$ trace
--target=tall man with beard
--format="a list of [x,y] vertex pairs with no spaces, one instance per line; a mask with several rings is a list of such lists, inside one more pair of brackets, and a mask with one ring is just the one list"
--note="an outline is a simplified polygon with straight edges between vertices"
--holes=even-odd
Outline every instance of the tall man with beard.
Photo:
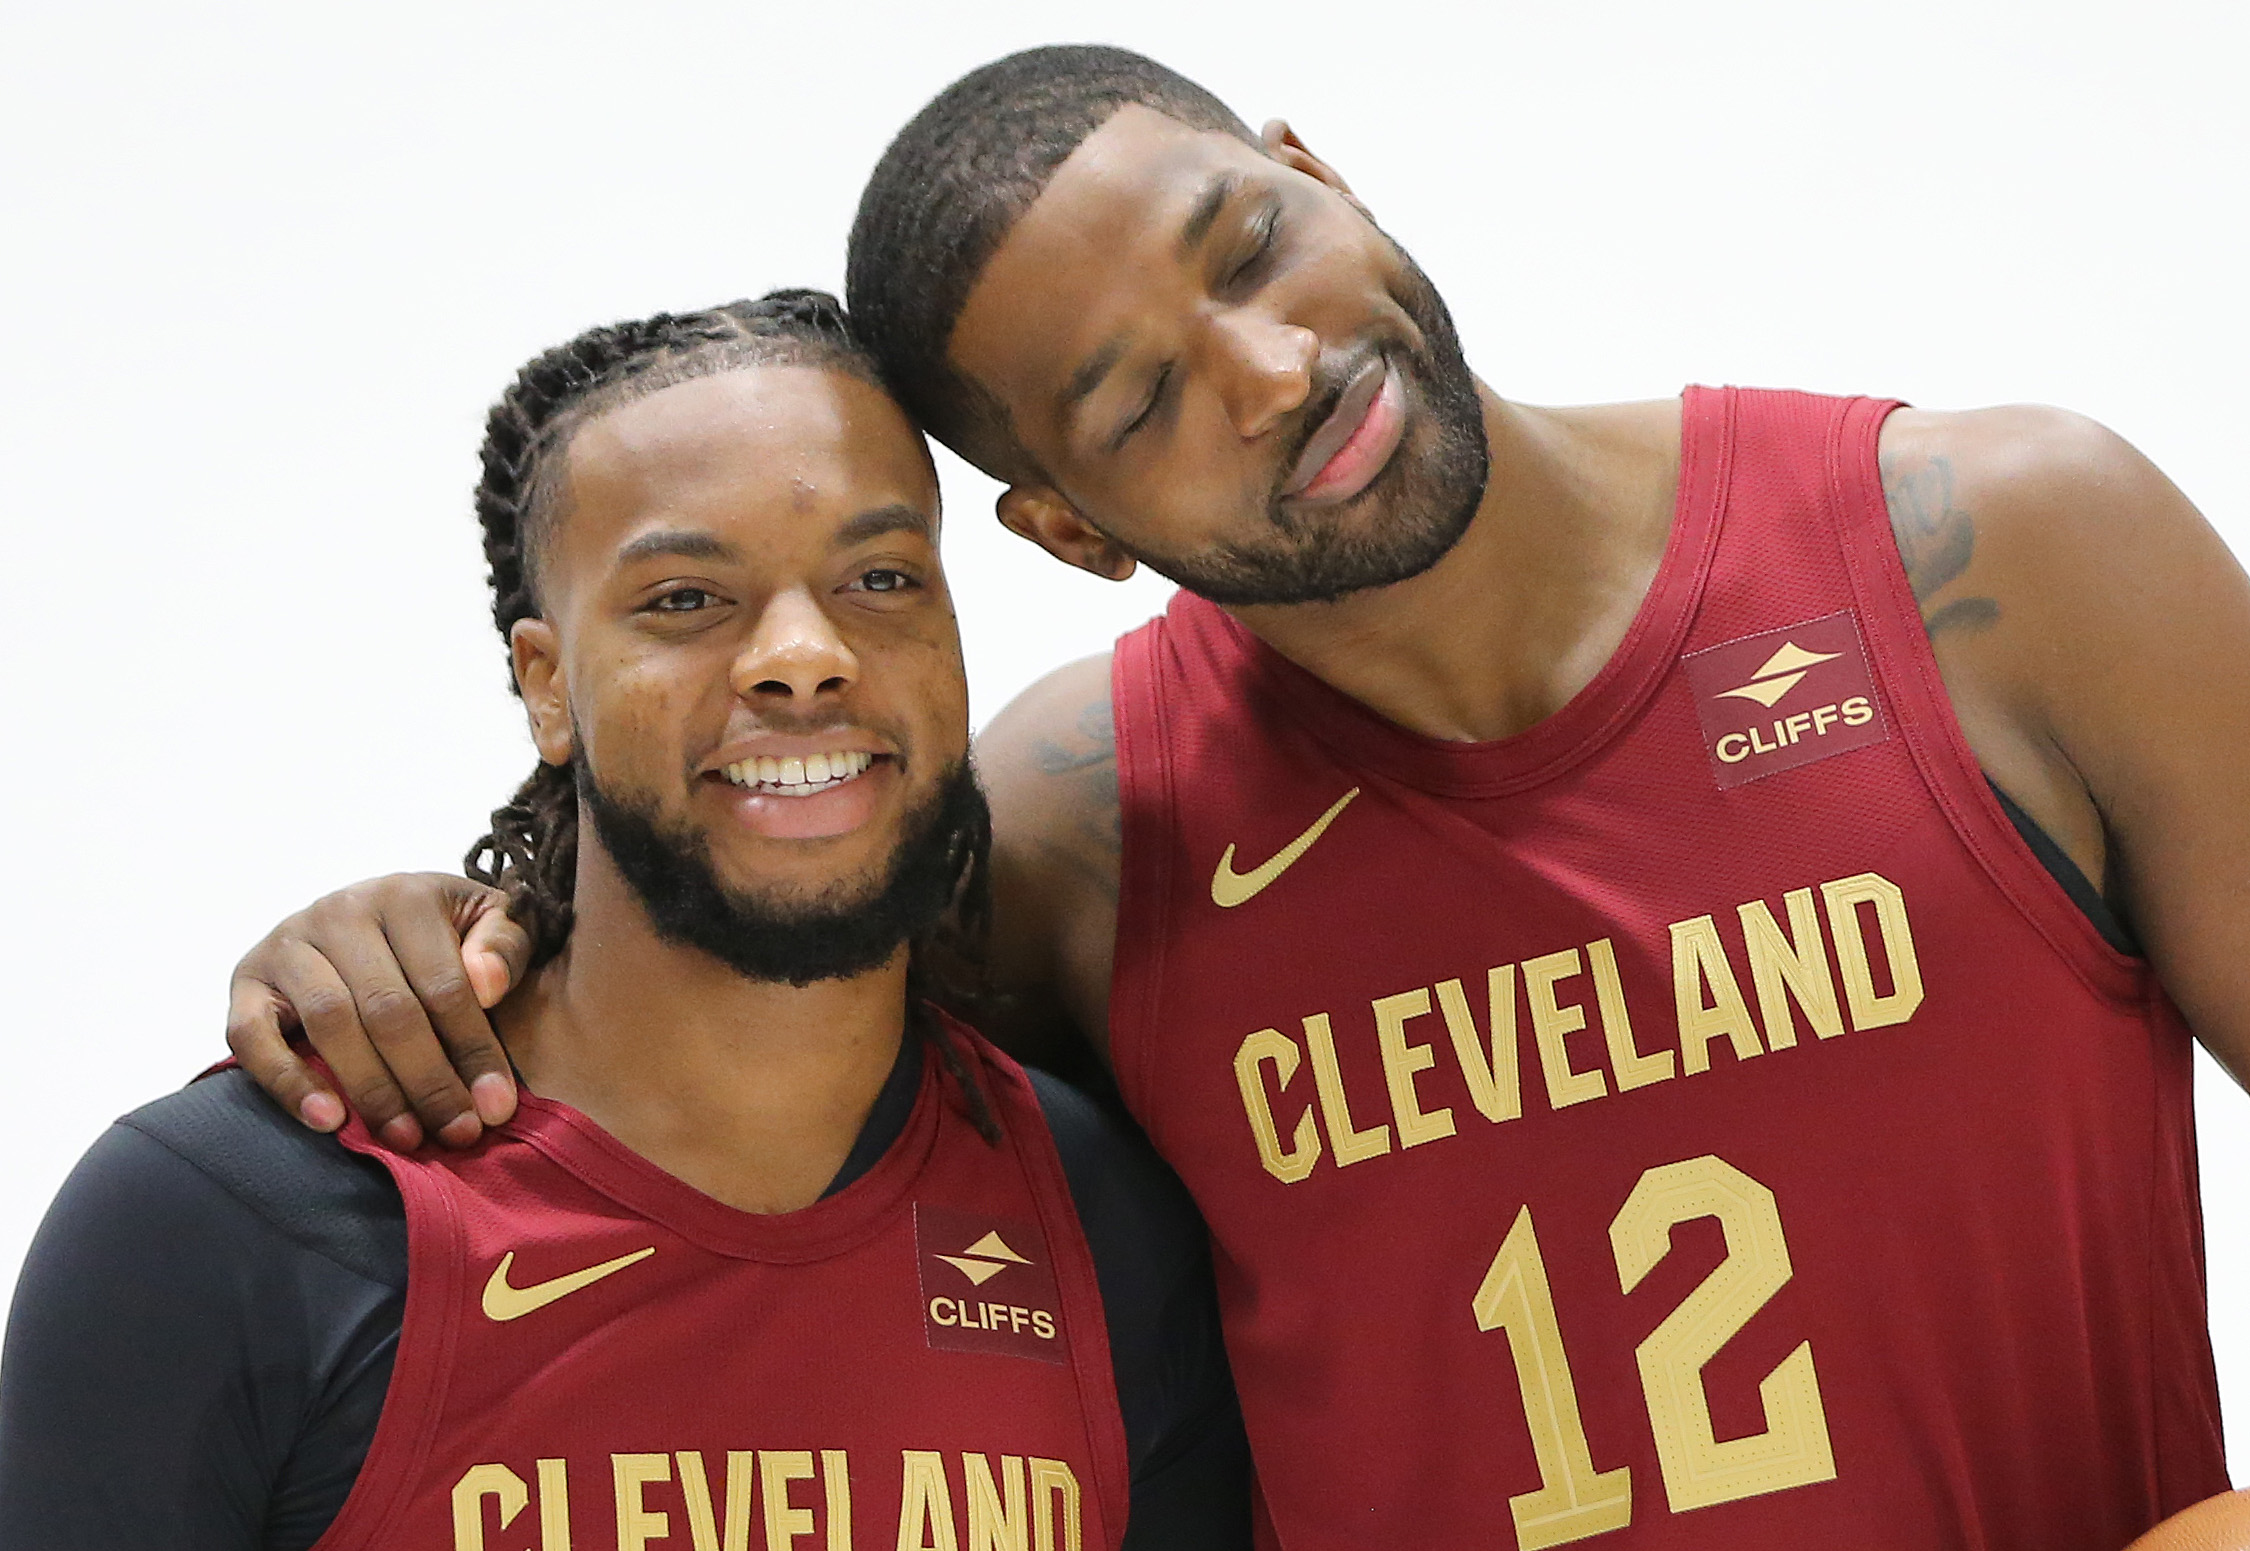
[[[1204,90],[1121,50],[1018,54],[958,81],[906,126],[874,173],[852,237],[851,302],[902,399],[938,436],[1005,484],[1001,520],[1070,564],[1114,577],[1145,561],[1187,588],[1163,619],[1027,692],[982,741],[995,806],[996,951],[1028,1046],[1068,1027],[1091,1042],[1209,1220],[1234,1364],[1275,1525],[1287,1546],[2118,1547],[2166,1517],[2250,1544],[2225,1480],[2203,1298],[2189,1078],[2191,1037],[2250,1074],[2250,584],[2178,490],[2109,432],[2048,409],[1922,413],[1882,401],[1697,389],[1665,402],[1550,411],[1507,402],[1471,376],[1436,291],[1327,166],[1281,123],[1256,136]],[[348,1010],[306,1017],[315,1044],[366,1060],[352,1097],[381,1122],[466,1137],[507,1099],[452,953],[514,955],[487,901],[428,880],[369,886],[288,925],[244,965],[235,1046],[308,1118],[334,1106],[277,1038],[285,943],[346,963],[393,1078]],[[424,989],[469,1087],[397,992]]]
[[594,330],[530,363],[492,416],[478,498],[500,625],[542,762],[478,848],[533,943],[529,974],[497,1019],[528,1094],[513,1121],[467,1152],[386,1153],[356,1126],[338,1143],[292,1125],[237,1071],[212,1077],[122,1120],[73,1174],[26,1261],[0,1384],[0,1544],[60,1551],[144,1544],[202,1551],[419,1547],[743,1551],[752,1544],[948,1548],[1245,1547],[1250,1529],[1245,1463],[1194,1213],[1141,1143],[1068,1090],[1024,1071],[921,999],[962,964],[943,912],[980,904],[990,822],[967,758],[966,684],[937,549],[936,485],[925,448],[824,296],[781,292],[763,302]]

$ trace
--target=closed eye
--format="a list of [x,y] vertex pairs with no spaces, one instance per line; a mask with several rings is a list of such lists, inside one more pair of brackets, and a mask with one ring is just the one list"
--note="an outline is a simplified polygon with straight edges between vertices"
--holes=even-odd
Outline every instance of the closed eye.
[[1111,441],[1109,450],[1114,453],[1120,450],[1128,439],[1147,424],[1162,406],[1174,376],[1173,366],[1168,364],[1159,371],[1146,400],[1138,412],[1119,429]]
[[1247,249],[1228,272],[1222,284],[1224,289],[1233,290],[1256,278],[1274,254],[1278,242],[1280,211],[1278,203],[1265,205],[1249,226]]

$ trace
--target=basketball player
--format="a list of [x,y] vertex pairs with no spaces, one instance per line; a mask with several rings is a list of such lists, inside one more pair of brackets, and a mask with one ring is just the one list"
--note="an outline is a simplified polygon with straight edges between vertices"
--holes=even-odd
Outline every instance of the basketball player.
[[543,762],[480,845],[534,943],[533,970],[498,1022],[528,1092],[513,1121],[469,1152],[386,1153],[355,1125],[338,1144],[295,1126],[233,1071],[142,1109],[101,1140],[64,1190],[24,1270],[0,1385],[0,1543],[12,1548],[639,1548],[1244,1546],[1250,1529],[1245,1469],[1194,1212],[1151,1156],[1077,1096],[1021,1069],[918,999],[946,970],[940,913],[980,889],[989,822],[966,758],[966,686],[936,546],[936,481],[925,450],[827,298],[807,293],[595,330],[529,364],[492,416],[478,500],[500,624]]
[[[1678,400],[1555,411],[1510,403],[1471,376],[1440,297],[1333,170],[1280,122],[1255,135],[1210,94],[1134,54],[1076,47],[1017,54],[952,85],[905,128],[873,174],[852,238],[850,300],[893,385],[930,430],[1004,483],[1002,521],[1072,565],[1113,577],[1146,562],[1184,587],[1166,616],[1023,695],[983,739],[996,817],[996,947],[1030,1047],[1066,1025],[1090,1041],[1209,1221],[1231,1354],[1275,1527],[1291,1551],[1366,1545],[2114,1549],[2200,1501],[2173,1534],[2250,1546],[2225,1478],[2204,1304],[2190,1089],[2192,1036],[2241,1077],[2250,1062],[2250,583],[2180,492],[2113,434],[2049,409],[1922,412],[1879,401],[1694,388]],[[278,1036],[306,954],[354,993],[303,1011],[315,1046],[353,1060],[353,1102],[401,1134],[468,1138],[508,1097],[453,949],[460,927],[483,974],[522,951],[465,884],[394,879],[290,921],[243,965],[232,1041],[275,1092],[313,1121],[342,1111]],[[467,1082],[455,1079],[408,989],[423,991]]]

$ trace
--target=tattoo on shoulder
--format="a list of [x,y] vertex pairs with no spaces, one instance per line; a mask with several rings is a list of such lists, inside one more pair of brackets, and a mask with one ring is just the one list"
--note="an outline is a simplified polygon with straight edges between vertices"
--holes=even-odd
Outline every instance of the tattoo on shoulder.
[[1043,774],[1062,775],[1104,764],[1115,764],[1115,740],[1111,697],[1107,689],[1081,709],[1074,728],[1074,747],[1051,739],[1040,739],[1032,751],[1035,762]]
[[1122,848],[1122,827],[1111,695],[1106,684],[1099,695],[1084,706],[1066,740],[1040,739],[1031,750],[1034,763],[1042,774],[1075,781],[1077,815],[1075,837],[1087,850],[1096,870],[1106,875],[1114,888],[1115,865]]
[[1885,458],[1880,469],[1896,542],[1910,587],[1922,613],[1927,634],[1934,639],[1943,630],[1983,631],[1998,622],[2001,611],[1996,599],[1986,596],[1960,596],[1938,604],[1936,596],[1967,571],[1975,550],[1975,519],[1955,501],[1955,476],[1949,459],[1941,455],[1915,460]]

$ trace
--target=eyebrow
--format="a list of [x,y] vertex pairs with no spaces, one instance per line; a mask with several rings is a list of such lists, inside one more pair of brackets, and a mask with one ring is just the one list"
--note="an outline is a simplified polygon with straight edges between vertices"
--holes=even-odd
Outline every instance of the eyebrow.
[[618,556],[618,563],[625,564],[660,556],[727,561],[739,560],[739,552],[734,546],[708,533],[688,530],[659,530],[638,537],[623,547]]
[[1182,260],[1190,256],[1208,234],[1227,203],[1243,185],[1244,180],[1240,173],[1227,172],[1215,175],[1205,187],[1197,202],[1184,221],[1176,241],[1176,253]]
[[1060,404],[1063,416],[1068,419],[1106,378],[1124,355],[1125,339],[1120,335],[1109,340],[1076,369],[1066,385]]
[[933,537],[933,523],[929,514],[905,504],[894,503],[857,514],[838,529],[830,544],[832,551],[848,548],[886,534],[897,532],[911,532],[927,539]]

